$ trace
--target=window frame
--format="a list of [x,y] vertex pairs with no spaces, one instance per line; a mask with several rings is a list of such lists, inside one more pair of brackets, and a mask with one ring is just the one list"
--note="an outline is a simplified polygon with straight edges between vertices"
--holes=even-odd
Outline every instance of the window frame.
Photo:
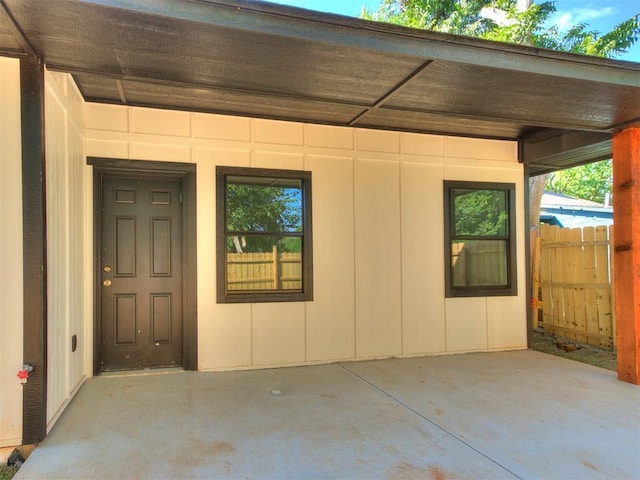
[[[444,244],[445,266],[445,298],[466,297],[517,296],[517,286],[516,211],[515,183],[489,182],[459,181],[445,180],[443,185],[444,197]],[[505,286],[453,286],[452,244],[456,239],[453,222],[454,209],[452,191],[457,189],[474,190],[480,191],[487,190],[505,191],[507,195],[507,235],[486,236],[478,239],[495,240],[507,240],[506,253],[507,281]]]
[[[255,303],[278,302],[300,302],[313,300],[313,242],[312,219],[312,175],[310,171],[287,170],[259,168],[216,166],[216,246],[217,276],[217,303]],[[226,214],[227,210],[226,201],[227,178],[231,176],[266,178],[298,179],[302,184],[302,290],[240,290],[228,291],[227,286],[227,258],[226,254],[227,230]]]

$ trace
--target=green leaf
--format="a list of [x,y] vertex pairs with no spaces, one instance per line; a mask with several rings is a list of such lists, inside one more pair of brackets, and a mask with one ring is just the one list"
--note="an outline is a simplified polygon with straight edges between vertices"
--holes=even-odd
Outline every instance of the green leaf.
[[[532,4],[526,11],[518,11],[517,0],[383,0],[377,10],[362,9],[361,16],[366,19],[423,29],[477,37],[498,41],[531,45],[544,48],[581,54],[613,58],[627,51],[640,38],[640,14],[635,15],[604,34],[590,29],[587,24],[582,23],[571,26],[566,32],[561,32],[557,26],[548,24],[549,19],[556,10],[555,1],[546,1]],[[507,24],[499,24],[495,21],[484,17],[481,13],[483,8],[493,8],[506,12]]]

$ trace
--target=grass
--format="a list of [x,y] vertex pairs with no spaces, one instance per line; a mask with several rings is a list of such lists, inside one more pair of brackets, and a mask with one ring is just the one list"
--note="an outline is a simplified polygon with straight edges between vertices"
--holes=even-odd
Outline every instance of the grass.
[[9,480],[13,478],[13,476],[17,473],[18,469],[17,467],[4,465],[0,465],[0,480]]

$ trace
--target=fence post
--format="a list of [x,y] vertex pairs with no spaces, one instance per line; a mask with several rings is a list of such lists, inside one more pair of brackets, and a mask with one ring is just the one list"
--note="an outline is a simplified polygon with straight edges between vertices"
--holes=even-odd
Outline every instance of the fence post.
[[538,317],[539,309],[538,311],[539,296],[540,274],[540,256],[541,240],[539,231],[536,228],[536,233],[533,244],[532,264],[532,286],[531,299],[532,321],[533,330],[538,328]]
[[277,245],[274,245],[272,249],[273,261],[273,274],[274,290],[278,290],[279,288],[279,268],[278,253],[278,249]]

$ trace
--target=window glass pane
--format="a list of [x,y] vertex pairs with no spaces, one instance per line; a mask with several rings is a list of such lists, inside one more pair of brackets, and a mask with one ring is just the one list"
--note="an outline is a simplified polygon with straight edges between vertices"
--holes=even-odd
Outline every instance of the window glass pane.
[[453,203],[454,237],[467,236],[507,236],[508,204],[508,192],[504,190],[482,190],[452,189]]
[[284,290],[302,290],[302,237],[264,236],[229,236],[227,238],[227,291]]
[[216,216],[218,229],[216,251],[219,268],[217,274],[217,299],[219,303],[313,301],[313,285],[311,187],[311,172],[273,169],[229,167],[217,166],[216,171],[217,201]]
[[469,240],[467,241],[453,241],[451,245],[451,252],[452,282],[454,287],[495,287],[508,285],[507,272],[507,240]]
[[302,208],[302,181],[298,179],[284,179],[264,177],[250,177],[228,176],[227,180],[226,201],[226,231],[261,232],[301,232],[303,219]]

